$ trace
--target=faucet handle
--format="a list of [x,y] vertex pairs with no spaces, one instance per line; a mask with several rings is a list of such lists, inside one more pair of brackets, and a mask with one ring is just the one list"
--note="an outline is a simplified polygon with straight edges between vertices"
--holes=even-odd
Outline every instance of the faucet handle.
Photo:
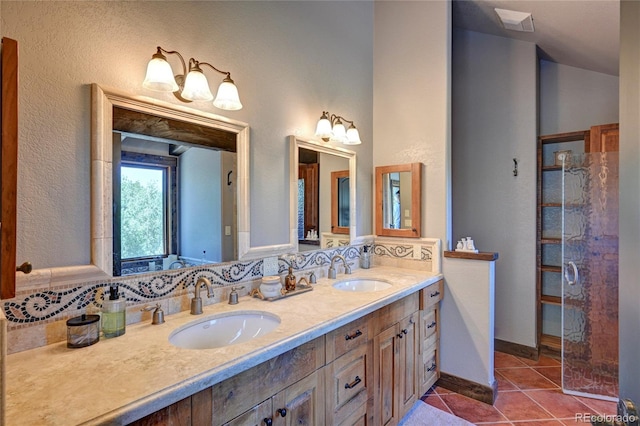
[[141,311],[149,311],[153,310],[154,311],[152,317],[152,325],[156,325],[164,323],[164,313],[159,302],[154,306],[146,306],[142,308],[141,307]]
[[309,282],[310,284],[314,284],[317,283],[317,279],[314,271],[312,271],[306,275],[310,276],[309,277]]
[[245,286],[236,287],[232,286],[231,289],[231,291],[229,295],[229,299],[228,303],[232,305],[238,304],[238,295],[237,290],[243,289],[244,287]]
[[352,274],[351,265],[353,265],[353,263],[345,263],[345,274]]

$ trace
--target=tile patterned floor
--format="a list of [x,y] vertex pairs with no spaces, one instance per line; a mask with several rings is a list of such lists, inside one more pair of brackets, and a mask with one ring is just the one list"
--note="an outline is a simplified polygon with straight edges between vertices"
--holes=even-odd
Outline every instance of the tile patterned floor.
[[498,396],[493,406],[475,400],[440,387],[435,386],[422,397],[423,401],[437,408],[453,414],[477,425],[549,426],[556,425],[590,425],[589,421],[582,421],[581,415],[588,419],[588,414],[612,415],[616,414],[616,403],[588,398],[578,397],[563,394],[561,390],[561,366],[559,361],[542,355],[537,362],[507,354],[495,352],[495,376],[498,383]]

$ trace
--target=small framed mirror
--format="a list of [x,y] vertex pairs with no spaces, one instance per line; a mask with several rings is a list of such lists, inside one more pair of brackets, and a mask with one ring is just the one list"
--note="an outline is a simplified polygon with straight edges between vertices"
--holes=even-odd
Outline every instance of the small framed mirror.
[[422,166],[421,162],[401,165],[375,167],[376,193],[376,235],[383,236],[406,237],[419,238],[421,234],[421,198]]

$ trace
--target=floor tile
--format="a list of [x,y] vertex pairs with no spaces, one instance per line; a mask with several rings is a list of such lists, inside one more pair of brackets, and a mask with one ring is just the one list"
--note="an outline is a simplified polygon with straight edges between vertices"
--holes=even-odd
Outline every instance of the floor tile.
[[538,360],[534,360],[523,358],[519,358],[523,363],[529,366],[561,366],[561,362],[558,360],[544,355],[540,355]]
[[543,407],[557,418],[574,418],[579,414],[581,415],[591,411],[591,409],[572,396],[564,394],[561,390],[557,389],[552,390],[540,390],[526,391],[524,393]]
[[440,397],[437,393],[431,392],[433,393],[428,393],[423,396],[421,400],[430,405],[436,408],[446,412],[452,414],[451,410],[448,407]]
[[473,423],[488,422],[493,422],[508,421],[494,406],[457,394],[448,394],[440,396],[445,403],[449,407],[453,414],[466,420]]
[[524,421],[512,422],[512,426],[561,426],[564,424],[559,420],[528,420]]
[[508,380],[501,374],[499,372],[495,372],[494,376],[498,383],[498,393],[504,391],[508,391],[519,390],[517,387]]
[[534,367],[533,369],[544,376],[555,384],[560,388],[562,385],[562,368],[559,366],[555,367]]
[[617,414],[617,404],[616,402],[601,400],[593,398],[582,397],[576,396],[575,398],[587,406],[596,413],[602,415],[610,415]]
[[494,352],[494,367],[497,368],[522,367],[526,366],[523,361],[519,358],[515,356],[508,354],[500,352]]
[[440,395],[449,394],[455,393],[455,392],[445,388],[435,385],[431,388],[437,393]]
[[558,386],[531,368],[513,368],[511,369],[507,368],[497,370],[501,375],[522,390],[539,389],[546,389],[557,388]]
[[509,421],[521,420],[554,420],[553,415],[552,415],[527,396],[524,392],[504,392],[503,394],[499,394],[494,405],[496,409],[502,413]]

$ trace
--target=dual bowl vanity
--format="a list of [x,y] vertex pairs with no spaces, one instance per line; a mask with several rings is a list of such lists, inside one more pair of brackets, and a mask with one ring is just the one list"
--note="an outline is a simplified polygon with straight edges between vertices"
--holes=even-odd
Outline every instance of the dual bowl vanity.
[[[78,350],[68,349],[63,342],[7,356],[7,424],[160,424],[172,415],[183,418],[188,415],[192,424],[282,424],[287,414],[300,419],[309,415],[310,424],[355,424],[366,416],[375,423],[385,422],[387,391],[396,397],[391,415],[398,417],[407,403],[402,389],[385,389],[386,375],[395,369],[385,363],[406,360],[403,366],[395,366],[396,374],[404,372],[404,389],[413,388],[412,402],[421,396],[420,382],[434,382],[437,377],[437,303],[442,296],[442,274],[380,266],[365,270],[359,269],[352,275],[340,275],[337,280],[319,279],[312,291],[271,302],[242,296],[236,306],[223,303],[206,306],[202,316],[190,315],[188,311],[166,316],[164,324],[156,325],[146,322],[129,326],[125,335]],[[406,356],[397,357],[402,346]]]

